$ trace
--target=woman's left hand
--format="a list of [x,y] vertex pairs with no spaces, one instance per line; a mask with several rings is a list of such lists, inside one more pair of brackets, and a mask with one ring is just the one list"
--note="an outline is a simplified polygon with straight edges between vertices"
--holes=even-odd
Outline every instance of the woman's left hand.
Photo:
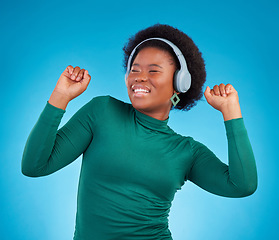
[[204,93],[206,99],[209,104],[214,108],[222,112],[225,121],[237,118],[241,118],[242,117],[239,103],[238,93],[237,92],[231,84],[221,84],[219,85],[215,85],[212,90],[208,87],[207,87]]

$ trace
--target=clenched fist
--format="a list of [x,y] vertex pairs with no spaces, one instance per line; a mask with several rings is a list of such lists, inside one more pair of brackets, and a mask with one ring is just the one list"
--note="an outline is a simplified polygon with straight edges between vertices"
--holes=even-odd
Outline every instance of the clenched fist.
[[77,67],[73,68],[70,64],[64,71],[61,75],[51,96],[48,102],[56,107],[61,108],[65,110],[67,105],[70,101],[78,96],[85,91],[91,79],[91,77],[88,72],[88,71],[77,66]]
[[212,90],[211,88],[207,87],[204,93],[206,99],[209,104],[214,108],[220,111],[223,115],[225,121],[237,118],[241,118],[242,117],[239,103],[238,93],[237,92],[231,84],[223,85],[225,84],[221,84],[219,85],[215,85]]

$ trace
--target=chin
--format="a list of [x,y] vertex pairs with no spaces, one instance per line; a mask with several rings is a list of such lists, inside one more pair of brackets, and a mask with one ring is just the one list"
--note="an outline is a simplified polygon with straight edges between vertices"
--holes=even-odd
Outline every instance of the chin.
[[134,94],[130,95],[129,96],[129,97],[133,107],[137,109],[145,108],[149,106],[152,101],[149,99],[142,97],[136,97],[132,95]]
[[144,102],[133,101],[131,102],[133,107],[136,109],[140,111],[148,111],[153,108],[148,104]]

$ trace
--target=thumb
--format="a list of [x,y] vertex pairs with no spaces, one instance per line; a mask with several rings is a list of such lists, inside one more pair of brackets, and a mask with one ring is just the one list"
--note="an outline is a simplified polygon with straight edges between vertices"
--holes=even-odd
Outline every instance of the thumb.
[[210,92],[210,88],[211,87],[207,86],[205,91],[204,94],[205,97],[208,103],[211,99],[212,97],[212,96]]
[[88,72],[89,71],[85,70],[83,78],[84,84],[86,87],[87,87],[91,79],[91,77]]

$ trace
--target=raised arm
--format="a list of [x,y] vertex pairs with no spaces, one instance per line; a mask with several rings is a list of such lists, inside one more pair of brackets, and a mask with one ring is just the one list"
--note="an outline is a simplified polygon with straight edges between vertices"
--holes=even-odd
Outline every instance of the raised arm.
[[237,91],[230,84],[226,85],[222,84],[218,86],[216,85],[211,91],[208,86],[205,92],[205,96],[209,104],[216,109],[222,112],[225,122],[226,131],[228,140],[228,152],[229,164],[227,165],[220,161],[208,148],[201,144],[196,142],[192,145],[194,161],[189,177],[190,180],[202,188],[212,193],[228,197],[242,197],[250,195],[257,189],[257,174],[255,161],[252,149],[241,114]]
[[58,130],[58,127],[67,105],[71,100],[81,94],[86,88],[91,78],[87,71],[78,67],[74,68],[72,66],[68,66],[59,79],[55,88],[50,98],[28,138],[24,151],[22,161],[22,171],[24,175],[35,177],[47,175],[60,169],[72,162],[82,153],[83,153],[93,137],[90,125],[90,118],[87,109],[89,104],[86,105],[77,112],[69,121],[65,126]]
[[65,110],[69,102],[81,94],[85,91],[91,79],[91,77],[88,72],[88,71],[84,69],[79,69],[81,68],[77,66],[78,67],[73,68],[70,64],[64,71],[61,75],[56,85],[54,90],[51,95],[49,101],[50,104],[58,108]]

